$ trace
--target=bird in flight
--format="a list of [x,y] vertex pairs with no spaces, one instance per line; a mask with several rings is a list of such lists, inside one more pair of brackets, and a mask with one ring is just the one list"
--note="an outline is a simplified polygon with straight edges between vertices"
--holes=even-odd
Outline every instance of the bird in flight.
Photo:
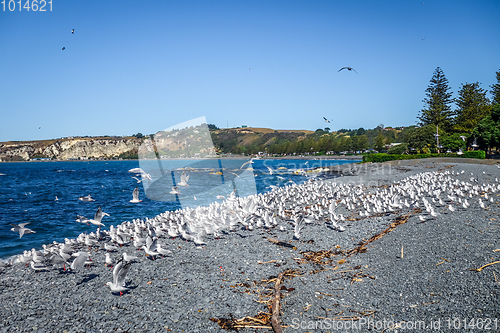
[[74,31],[76,30],[72,29],[71,33],[74,34]]
[[343,71],[341,70],[347,69],[349,71],[353,71],[357,73],[353,68],[349,67],[343,67],[337,72]]
[[62,50],[65,50],[65,47],[62,47]]
[[325,117],[322,118],[326,121],[324,122],[330,123],[330,121]]

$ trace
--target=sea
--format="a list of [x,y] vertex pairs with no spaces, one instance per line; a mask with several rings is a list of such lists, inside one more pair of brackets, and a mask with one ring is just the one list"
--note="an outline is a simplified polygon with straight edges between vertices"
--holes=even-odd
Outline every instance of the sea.
[[[148,168],[148,164],[137,160],[107,161],[69,161],[23,162],[0,163],[0,182],[2,186],[0,193],[0,258],[4,259],[31,249],[41,249],[43,244],[49,244],[54,241],[63,242],[65,238],[76,238],[79,234],[95,232],[96,226],[76,222],[77,214],[92,219],[99,207],[110,216],[103,216],[104,229],[135,219],[152,218],[166,211],[171,211],[183,208],[208,205],[215,201],[222,202],[233,190],[239,196],[271,191],[275,187],[287,186],[293,183],[301,184],[312,177],[325,178],[328,174],[315,171],[324,167],[359,162],[354,160],[318,159],[256,159],[251,161],[243,159],[212,159],[205,166],[203,160],[185,162],[159,166],[165,177],[155,174],[156,169]],[[12,231],[11,224],[30,223],[25,226],[36,232],[19,237],[19,233]],[[173,188],[180,182],[183,171],[188,178],[187,186],[177,186],[178,194],[172,194]],[[131,203],[133,190],[139,188],[139,203]],[[78,198],[89,195],[96,201],[84,202]],[[128,170],[141,167],[145,173],[132,173]],[[162,182],[160,178],[169,180]]]

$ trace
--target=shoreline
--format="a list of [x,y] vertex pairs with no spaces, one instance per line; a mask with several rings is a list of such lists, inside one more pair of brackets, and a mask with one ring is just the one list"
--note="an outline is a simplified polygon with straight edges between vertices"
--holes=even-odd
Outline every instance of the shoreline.
[[[320,156],[294,156],[272,157],[264,157],[258,158],[247,156],[225,156],[221,157],[199,158],[177,158],[161,159],[162,161],[175,160],[200,160],[205,159],[209,160],[216,159],[276,159],[281,159],[285,160],[292,159],[317,160],[327,159],[344,160],[362,160],[362,156],[336,156],[322,155]],[[90,160],[40,160],[18,161],[0,161],[0,163],[15,163],[36,162],[40,163],[45,162],[98,162],[121,161],[139,161],[139,159],[123,159],[119,160],[113,159],[105,159],[99,160],[94,159]],[[142,159],[145,160],[156,160],[154,159]]]
[[[112,269],[103,267],[105,251],[100,247],[92,248],[93,267],[70,273],[50,269],[37,273],[21,264],[4,268],[0,275],[2,304],[7,306],[0,316],[0,323],[21,332],[32,331],[34,326],[45,331],[97,332],[101,330],[124,332],[129,331],[140,332],[174,330],[224,332],[212,319],[252,317],[267,309],[266,305],[254,301],[267,286],[266,281],[289,269],[301,272],[285,278],[281,310],[281,324],[289,326],[285,332],[303,332],[311,322],[317,325],[342,321],[337,313],[344,312],[340,317],[366,319],[371,318],[375,321],[392,320],[394,324],[422,320],[427,322],[440,320],[444,328],[447,318],[459,317],[463,320],[473,316],[493,319],[497,316],[499,285],[494,279],[493,272],[500,276],[500,265],[493,265],[480,272],[472,270],[499,259],[495,249],[500,248],[500,204],[500,183],[494,181],[500,172],[496,165],[423,160],[390,161],[406,163],[353,164],[361,169],[350,175],[323,181],[314,181],[296,187],[326,188],[339,189],[319,198],[319,202],[331,198],[339,201],[336,213],[345,215],[346,221],[337,222],[346,229],[340,233],[329,221],[329,213],[306,224],[299,240],[293,239],[294,223],[281,219],[279,223],[286,231],[274,227],[249,230],[239,227],[204,239],[207,244],[201,246],[179,239],[160,238],[173,253],[168,257],[151,260],[130,244],[111,254],[116,259],[123,251],[138,256],[127,277],[130,290],[121,297],[112,295],[104,283],[111,280]],[[447,206],[452,204],[443,193],[440,197],[447,202],[443,207],[432,201],[433,193],[426,197],[439,215],[422,223],[417,216],[428,214],[404,207],[368,217],[359,217],[360,206],[351,209],[341,202],[347,198],[341,193],[349,187],[358,189],[357,200],[363,197],[376,198],[376,194],[392,189],[397,190],[412,177],[429,177],[434,174],[444,179],[448,177],[481,188],[493,183],[499,190],[485,190],[495,202],[487,202],[487,209],[479,208],[478,199],[486,200],[483,193],[468,198],[471,207],[464,209],[454,203],[456,212],[450,212]],[[299,203],[311,194],[304,194],[284,203],[277,202],[270,208],[312,205],[312,198]],[[267,241],[266,237],[273,237],[291,246],[280,246]],[[309,254],[330,253],[315,261],[307,259]],[[53,313],[54,303],[61,311]],[[399,198],[404,200],[407,195],[399,194]]]

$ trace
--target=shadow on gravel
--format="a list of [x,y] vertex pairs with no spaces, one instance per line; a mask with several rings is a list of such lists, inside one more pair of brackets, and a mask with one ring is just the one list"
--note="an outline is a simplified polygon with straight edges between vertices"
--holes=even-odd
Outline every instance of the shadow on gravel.
[[86,283],[96,278],[97,277],[99,277],[99,274],[91,274],[87,276],[80,282],[75,284],[77,285],[77,286],[82,284],[85,283]]

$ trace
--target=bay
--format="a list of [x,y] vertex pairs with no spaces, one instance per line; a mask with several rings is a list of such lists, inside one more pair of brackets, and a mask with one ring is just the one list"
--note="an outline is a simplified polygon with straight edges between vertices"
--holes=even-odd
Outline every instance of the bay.
[[[104,230],[109,230],[109,226],[136,219],[152,218],[164,212],[195,205],[207,205],[214,201],[222,202],[223,198],[217,199],[210,186],[197,175],[196,170],[187,168],[179,169],[187,163],[178,163],[175,173],[178,177],[184,169],[190,177],[187,188],[181,188],[181,194],[176,198],[171,195],[172,200],[151,200],[144,193],[144,185],[136,181],[128,170],[140,167],[139,160],[125,160],[124,161],[18,162],[0,164],[0,183],[2,187],[0,194],[0,258],[6,258],[34,248],[39,250],[43,244],[48,244],[54,241],[63,242],[65,238],[75,238],[81,233],[89,233],[96,230],[95,226],[75,222],[78,214],[92,219],[99,206],[110,215],[103,218]],[[290,185],[292,181],[298,184],[308,180],[311,176],[325,177],[325,175],[312,171],[316,168],[358,162],[354,160],[314,159],[256,159],[250,165],[255,181],[253,192],[262,193],[272,190],[272,187]],[[229,176],[238,172],[240,165],[249,160],[240,159],[234,160],[223,159],[220,171],[211,164],[210,168],[206,168],[208,173],[222,178],[222,184],[232,190]],[[20,239],[18,233],[11,231],[11,224],[30,223],[26,226],[37,233],[26,234]],[[140,191],[141,203],[130,203],[132,192],[138,186]],[[90,194],[95,201],[83,202],[77,198]],[[253,185],[249,183],[250,191],[243,191],[242,194],[251,194]],[[225,183],[221,173],[226,175]],[[171,188],[165,188],[166,194]],[[187,195],[192,200],[186,201]],[[271,175],[269,169],[273,171]]]

